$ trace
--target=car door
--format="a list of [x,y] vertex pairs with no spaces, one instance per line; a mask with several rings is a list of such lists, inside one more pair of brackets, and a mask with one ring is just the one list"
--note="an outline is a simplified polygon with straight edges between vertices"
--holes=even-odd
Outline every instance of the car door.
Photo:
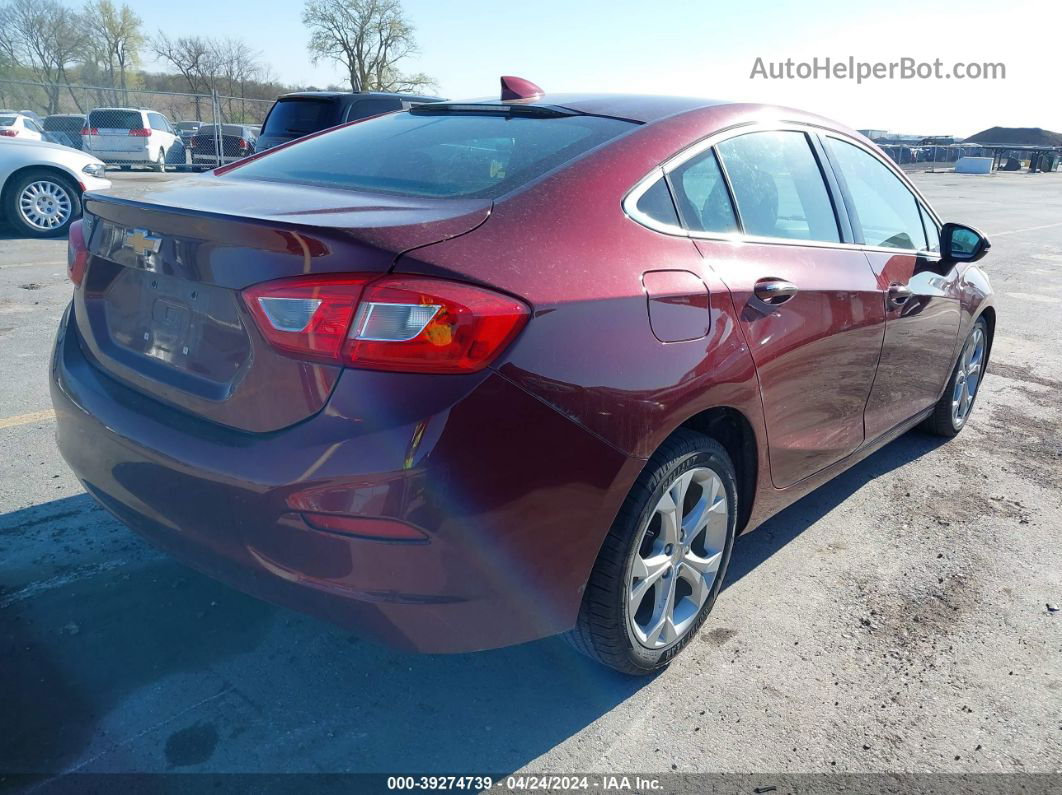
[[755,362],[767,432],[771,475],[775,487],[787,487],[856,451],[864,441],[863,412],[873,381],[885,326],[882,292],[863,252],[847,240],[850,233],[842,207],[836,206],[815,140],[800,128],[752,130],[727,137],[692,159],[667,169],[672,191],[685,224],[709,266],[730,289],[740,327]]
[[961,315],[957,271],[940,259],[939,232],[935,219],[902,178],[872,150],[852,140],[832,135],[825,137],[825,145],[848,209],[857,241],[865,245],[865,253],[881,289],[886,292],[886,327],[881,357],[874,386],[866,406],[865,423],[868,438],[875,438],[936,403],[949,375]]

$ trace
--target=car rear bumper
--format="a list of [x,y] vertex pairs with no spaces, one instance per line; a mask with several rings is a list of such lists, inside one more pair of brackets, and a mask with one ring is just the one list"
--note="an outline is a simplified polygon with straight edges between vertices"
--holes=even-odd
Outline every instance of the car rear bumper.
[[[87,358],[67,311],[58,338],[50,376],[59,448],[76,475],[104,506],[146,539],[190,565],[255,596],[330,620],[394,647],[430,652],[461,652],[513,644],[564,631],[574,624],[585,581],[612,519],[643,462],[627,458],[495,373],[441,378],[435,391],[415,388],[414,376],[346,370],[327,410],[297,425],[270,434],[249,434],[226,429],[164,405],[112,379]],[[314,530],[299,515],[304,511],[386,518],[417,527],[427,536],[423,543],[387,542]]]
[[144,150],[130,151],[85,150],[90,154],[108,164],[133,164],[154,162],[148,150],[145,148]]
[[[218,165],[218,156],[214,154],[192,153],[192,159],[193,163],[202,164],[207,164]],[[226,164],[238,161],[248,156],[248,154],[242,154],[238,155],[224,155],[221,159],[221,164]]]

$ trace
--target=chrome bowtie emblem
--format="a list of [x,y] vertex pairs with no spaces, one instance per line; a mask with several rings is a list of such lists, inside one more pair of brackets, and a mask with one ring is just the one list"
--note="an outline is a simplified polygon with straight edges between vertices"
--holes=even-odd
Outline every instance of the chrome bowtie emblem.
[[126,230],[124,241],[124,246],[132,250],[139,256],[144,256],[157,253],[159,250],[162,242],[161,237],[153,235],[147,230],[143,229]]

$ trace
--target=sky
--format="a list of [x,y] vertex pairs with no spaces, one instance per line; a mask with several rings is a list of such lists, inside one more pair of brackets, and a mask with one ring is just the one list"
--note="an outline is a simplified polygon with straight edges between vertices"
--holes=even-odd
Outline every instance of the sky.
[[[930,135],[968,135],[991,126],[1031,126],[1062,131],[1062,102],[1058,101],[1057,31],[1062,20],[1062,5],[1052,0],[965,0],[951,4],[895,0],[886,5],[837,0],[773,3],[756,0],[629,2],[622,0],[537,0],[521,3],[474,0],[403,0],[406,14],[416,27],[420,53],[404,62],[404,71],[423,71],[437,79],[443,97],[462,98],[496,95],[499,75],[512,74],[531,79],[549,92],[599,91],[674,94],[787,105],[822,114],[855,128]],[[261,53],[281,81],[300,84],[342,83],[342,70],[332,65],[310,63],[299,0],[255,0],[253,15],[244,3],[218,3],[212,0],[127,0],[152,32],[162,27],[171,35],[194,34],[241,37]],[[802,79],[767,80],[750,76],[758,57],[765,63],[815,59],[892,63],[906,57],[923,63],[941,59],[945,73],[956,63],[1003,63],[1006,79],[979,80],[947,78],[870,80]]]

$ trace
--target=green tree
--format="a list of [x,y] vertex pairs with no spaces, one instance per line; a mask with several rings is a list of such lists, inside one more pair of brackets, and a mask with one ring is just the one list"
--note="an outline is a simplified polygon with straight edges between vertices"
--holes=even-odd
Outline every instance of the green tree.
[[91,0],[84,9],[83,18],[89,34],[89,45],[96,54],[111,87],[120,89],[124,95],[128,87],[128,74],[138,64],[140,53],[146,42],[141,20],[130,7],[124,4],[117,8],[111,0]]

